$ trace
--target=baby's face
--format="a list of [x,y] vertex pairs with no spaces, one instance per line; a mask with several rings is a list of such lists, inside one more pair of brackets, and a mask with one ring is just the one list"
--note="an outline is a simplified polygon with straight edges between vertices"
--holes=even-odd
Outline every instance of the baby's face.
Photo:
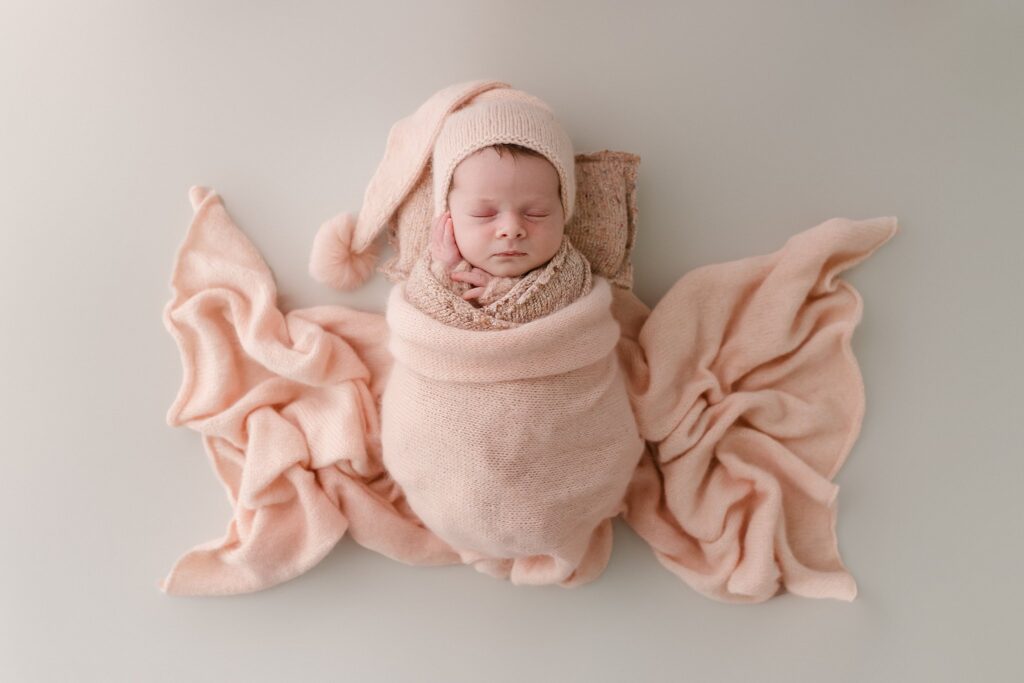
[[[492,148],[484,148],[465,158],[455,168],[448,199],[456,243],[463,257],[471,264],[495,276],[516,277],[548,262],[559,249],[564,234],[564,213],[560,199],[560,179],[554,166],[546,159],[530,156],[515,157],[506,152],[501,156]],[[502,254],[510,251],[520,252],[515,255]]]

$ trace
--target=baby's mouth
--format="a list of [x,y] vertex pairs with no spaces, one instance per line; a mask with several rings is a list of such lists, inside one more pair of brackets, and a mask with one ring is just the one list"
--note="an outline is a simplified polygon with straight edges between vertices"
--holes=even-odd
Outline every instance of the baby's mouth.
[[525,252],[517,251],[504,251],[506,252],[501,252],[495,255],[498,256],[510,257],[517,256],[526,256]]

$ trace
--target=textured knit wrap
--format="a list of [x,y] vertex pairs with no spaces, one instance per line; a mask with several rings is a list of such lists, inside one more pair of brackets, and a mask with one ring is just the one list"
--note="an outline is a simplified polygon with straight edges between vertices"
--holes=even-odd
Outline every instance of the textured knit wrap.
[[593,286],[593,279],[589,262],[565,234],[557,252],[545,265],[536,268],[517,278],[493,277],[478,302],[484,305],[478,307],[462,298],[462,294],[472,288],[471,284],[451,279],[450,272],[465,272],[473,268],[464,259],[447,273],[441,265],[430,258],[429,249],[424,252],[411,269],[405,289],[407,299],[419,309],[442,323],[465,329],[482,330],[508,329],[537,319],[562,308],[590,292]]
[[616,351],[621,329],[611,313],[611,284],[602,277],[593,277],[593,288],[583,297],[543,317],[508,329],[468,330],[445,325],[416,307],[404,297],[405,282],[394,285],[385,314],[390,331],[389,347],[395,362],[382,398],[382,444],[385,467],[402,488],[410,506],[432,531],[458,550],[471,550],[496,558],[550,555],[568,566],[580,560],[598,523],[620,512],[623,496],[644,448],[629,401]]

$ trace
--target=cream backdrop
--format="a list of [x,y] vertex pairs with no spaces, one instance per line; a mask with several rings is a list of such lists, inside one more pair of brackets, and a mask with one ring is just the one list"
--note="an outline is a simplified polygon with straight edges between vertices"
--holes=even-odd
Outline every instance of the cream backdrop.
[[[549,680],[592,681],[851,681],[1020,680],[1022,427],[1020,400],[1024,232],[1019,197],[1024,175],[1024,8],[1013,2],[423,2],[0,2],[0,282],[3,443],[0,681]],[[579,151],[620,150],[641,154],[636,290],[649,305],[693,267],[774,251],[790,236],[831,217],[898,216],[901,233],[846,277],[862,294],[866,309],[852,342],[866,383],[867,409],[862,432],[839,476],[839,548],[861,591],[853,604],[783,596],[756,606],[726,605],[703,598],[658,564],[648,547],[619,522],[610,566],[598,581],[579,589],[513,587],[464,567],[414,568],[372,554],[347,538],[309,574],[265,592],[223,599],[170,599],[155,586],[182,551],[224,533],[230,508],[193,431],[163,423],[182,377],[176,347],[161,323],[172,261],[190,220],[189,185],[211,185],[274,269],[285,309],[333,302],[381,311],[389,287],[381,275],[356,294],[333,293],[307,277],[306,263],[317,225],[340,210],[357,210],[392,123],[445,84],[477,78],[503,79],[548,101],[567,126]]]

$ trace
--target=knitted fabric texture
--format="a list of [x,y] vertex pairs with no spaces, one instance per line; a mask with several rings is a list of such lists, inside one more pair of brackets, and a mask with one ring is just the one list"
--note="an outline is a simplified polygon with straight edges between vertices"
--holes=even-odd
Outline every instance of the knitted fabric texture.
[[568,237],[564,236],[558,251],[546,264],[515,278],[493,277],[481,299],[479,307],[461,297],[474,285],[451,279],[451,272],[466,272],[473,267],[464,259],[450,271],[445,271],[444,266],[431,258],[427,249],[418,261],[405,284],[406,297],[413,305],[440,322],[463,329],[482,330],[506,329],[535,320],[562,308],[590,292],[594,283],[588,261],[572,244]]
[[448,192],[455,168],[463,159],[482,148],[499,143],[515,143],[529,148],[544,155],[557,171],[560,179],[560,194],[565,220],[570,220],[574,212],[576,189],[573,146],[570,137],[554,116],[549,106],[537,97],[513,88],[494,88],[477,94],[467,103],[448,115],[434,144],[432,159],[434,215],[439,215],[447,209]]
[[[389,133],[384,156],[366,189],[363,205],[357,216],[345,213],[323,223],[318,231],[310,257],[309,272],[316,280],[340,289],[350,289],[360,286],[370,274],[377,257],[373,244],[376,237],[408,201],[428,165],[444,170],[433,176],[433,203],[440,207],[447,205],[447,191],[455,166],[467,155],[482,147],[501,142],[521,144],[543,154],[554,166],[560,177],[560,194],[566,221],[573,215],[576,196],[574,157],[571,140],[543,100],[498,81],[477,80],[450,85],[433,94],[412,114],[395,123]],[[439,216],[443,209],[438,207],[434,214]]]
[[[511,277],[493,276],[493,274],[483,287],[483,291],[468,301],[477,309],[494,303],[507,294],[524,276]],[[461,297],[474,286],[469,283],[452,279],[452,274],[471,272],[474,268],[467,260],[463,259],[449,270],[441,263],[431,260],[430,267],[432,274],[436,277],[454,293]]]
[[405,493],[410,507],[431,530],[453,547],[493,558],[542,558],[551,568],[544,581],[568,580],[585,556],[601,522],[619,513],[629,480],[645,447],[633,417],[616,349],[621,332],[611,312],[611,285],[600,277],[586,296],[555,312],[512,329],[485,332],[459,329],[440,323],[405,300],[401,286],[393,288],[385,313],[390,333],[389,348],[396,360],[383,395],[381,440],[385,467]]
[[[864,384],[849,340],[862,315],[862,298],[840,274],[866,259],[897,232],[896,218],[831,219],[794,235],[775,252],[699,267],[678,279],[651,310],[631,292],[595,277],[592,292],[562,309],[511,329],[481,332],[441,324],[404,300],[401,283],[392,289],[386,316],[330,304],[282,312],[273,275],[260,253],[233,221],[217,194],[198,185],[188,192],[195,214],[174,263],[163,321],[180,350],[184,376],[166,422],[196,429],[233,510],[224,535],[197,545],[179,558],[159,587],[174,595],[221,595],[261,590],[298,576],[320,562],[346,534],[361,545],[402,563],[420,565],[460,563],[516,583],[578,585],[599,577],[611,551],[611,515],[616,509],[667,569],[707,597],[729,602],[761,602],[783,589],[801,596],[852,600],[858,589],[840,557],[836,534],[837,474],[858,435],[864,413]],[[630,481],[616,505],[614,492],[635,463]],[[647,443],[637,462],[636,437]]]

